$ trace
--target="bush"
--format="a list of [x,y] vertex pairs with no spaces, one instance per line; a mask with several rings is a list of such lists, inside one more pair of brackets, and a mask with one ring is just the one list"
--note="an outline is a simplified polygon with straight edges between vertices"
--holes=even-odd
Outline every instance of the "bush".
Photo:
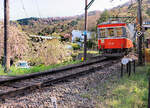
[[150,17],[150,9],[149,7],[146,11],[146,15],[147,13]]
[[91,49],[95,46],[96,46],[96,45],[92,39],[89,39],[87,42],[87,46],[90,50]]
[[53,40],[46,41],[46,40],[41,43],[43,44],[35,43],[36,42],[32,43],[33,46],[30,52],[26,61],[30,62],[32,66],[33,65],[38,65],[43,64],[47,66],[50,65],[62,63],[62,62],[71,60],[71,51],[64,47],[66,46],[64,42],[64,44],[60,42],[60,41],[56,39],[51,39]]
[[73,43],[72,46],[74,50],[76,50],[80,49],[80,45],[76,43]]

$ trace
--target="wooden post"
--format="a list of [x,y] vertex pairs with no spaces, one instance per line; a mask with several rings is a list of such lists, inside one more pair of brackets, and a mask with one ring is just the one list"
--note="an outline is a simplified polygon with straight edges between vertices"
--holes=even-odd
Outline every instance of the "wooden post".
[[10,67],[10,59],[9,48],[10,50],[9,45],[9,40],[8,42],[9,38],[9,0],[4,0],[4,61],[5,73]]
[[121,77],[123,77],[123,68],[124,66],[121,62]]
[[129,63],[126,64],[126,70],[128,74],[129,71]]
[[134,72],[135,74],[135,61],[134,59],[133,63],[134,67],[133,65]]
[[128,74],[130,78],[131,75],[131,62],[130,60],[128,64],[129,66],[129,73]]

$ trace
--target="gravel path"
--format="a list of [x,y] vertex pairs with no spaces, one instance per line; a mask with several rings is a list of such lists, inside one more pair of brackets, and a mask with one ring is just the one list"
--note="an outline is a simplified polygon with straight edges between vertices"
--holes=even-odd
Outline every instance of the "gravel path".
[[[120,64],[114,64],[114,65],[108,68],[108,67],[102,70],[92,74],[83,76],[79,78],[74,79],[67,82],[55,85],[51,87],[47,87],[34,91],[34,92],[24,96],[6,99],[0,101],[0,108],[53,108],[53,106],[57,105],[58,107],[59,108],[101,108],[101,102],[99,98],[97,97],[104,95],[106,86],[105,83],[107,81],[113,79],[119,78],[120,72]],[[53,100],[55,101],[56,99],[57,104],[54,103]]]

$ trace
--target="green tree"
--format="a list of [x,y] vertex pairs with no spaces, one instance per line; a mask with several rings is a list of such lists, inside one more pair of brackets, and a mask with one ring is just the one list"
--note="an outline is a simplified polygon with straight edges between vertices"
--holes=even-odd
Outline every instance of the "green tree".
[[37,34],[40,35],[49,35],[53,33],[54,33],[56,28],[54,27],[45,27],[42,31]]
[[72,46],[74,50],[76,50],[80,49],[80,45],[76,43],[72,43]]
[[146,15],[147,13],[150,17],[150,8],[148,8],[146,12]]
[[75,38],[75,42],[81,42],[81,38],[77,37]]
[[54,32],[53,34],[52,32],[52,36],[59,37],[61,37],[59,33]]
[[93,40],[92,39],[88,39],[90,40],[87,40],[87,48],[92,49],[92,48],[95,44]]
[[99,24],[103,22],[105,22],[109,19],[110,15],[108,11],[106,9],[101,15],[101,16],[98,21],[98,25]]
[[78,24],[78,22],[76,21],[71,21],[71,22],[67,24],[71,26],[72,26],[72,27]]

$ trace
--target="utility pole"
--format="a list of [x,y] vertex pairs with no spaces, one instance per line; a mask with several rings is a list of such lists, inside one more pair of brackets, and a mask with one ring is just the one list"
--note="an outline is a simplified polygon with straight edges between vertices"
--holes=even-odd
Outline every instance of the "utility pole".
[[84,32],[84,62],[87,58],[86,59],[87,56],[87,13],[88,7],[87,9],[88,1],[89,0],[85,0],[85,19]]
[[9,67],[10,69],[10,61],[9,48],[10,50],[9,45],[9,40],[8,42],[9,38],[8,40],[9,36],[9,0],[4,0],[4,64],[5,72],[8,71]]
[[148,100],[148,108],[150,108],[150,76],[149,78],[149,87]]
[[84,27],[85,25],[84,30],[84,62],[87,58],[87,20],[88,14],[88,10],[94,2],[96,0],[91,0],[89,4],[88,5],[88,0],[85,0],[85,23]]
[[141,7],[142,1],[141,0],[137,0],[138,2],[138,12],[137,10],[138,14],[137,12],[138,23],[138,27],[139,25],[138,31],[142,33],[141,34],[140,36],[139,34],[138,41],[138,64],[141,65],[143,64],[143,56],[142,51],[143,47],[142,49],[143,44],[142,40],[143,41],[144,34],[142,32],[143,32],[142,27],[143,22],[142,19],[142,12]]

